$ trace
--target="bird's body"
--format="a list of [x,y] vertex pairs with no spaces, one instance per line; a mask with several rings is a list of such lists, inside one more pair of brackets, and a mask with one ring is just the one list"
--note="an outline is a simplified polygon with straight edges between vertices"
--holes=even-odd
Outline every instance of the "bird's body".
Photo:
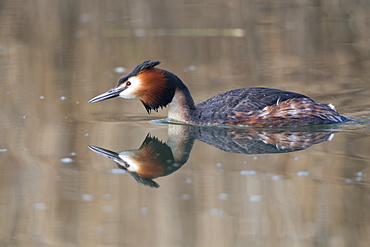
[[302,94],[275,89],[267,88],[252,88],[238,89],[224,92],[200,103],[195,105],[190,93],[188,89],[178,77],[172,73],[154,67],[161,62],[155,61],[147,61],[136,66],[134,70],[125,76],[121,77],[116,87],[111,90],[96,97],[88,102],[96,102],[115,97],[120,97],[128,99],[137,99],[141,100],[149,114],[152,109],[156,111],[160,108],[168,106],[168,117],[173,120],[192,125],[221,125],[267,127],[275,127],[298,126],[321,124],[333,124],[348,121],[348,119],[338,113],[334,106],[330,104],[319,103]]

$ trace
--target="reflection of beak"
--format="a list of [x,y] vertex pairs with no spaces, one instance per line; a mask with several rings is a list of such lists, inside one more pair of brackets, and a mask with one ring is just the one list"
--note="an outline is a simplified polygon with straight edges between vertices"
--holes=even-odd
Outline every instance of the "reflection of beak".
[[118,153],[110,151],[110,150],[105,149],[94,146],[88,145],[89,148],[93,151],[100,155],[102,155],[116,162],[121,161],[123,160],[118,156]]
[[119,94],[125,89],[118,88],[120,89],[115,88],[110,90],[109,91],[99,95],[95,97],[88,102],[89,103],[97,102],[105,100],[119,96]]

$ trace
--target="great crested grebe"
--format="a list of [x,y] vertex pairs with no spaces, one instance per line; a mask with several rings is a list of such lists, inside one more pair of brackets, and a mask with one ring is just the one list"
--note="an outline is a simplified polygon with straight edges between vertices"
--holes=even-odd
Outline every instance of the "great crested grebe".
[[340,115],[332,104],[325,104],[316,102],[304,95],[297,93],[275,89],[258,87],[254,88],[237,89],[221,93],[207,100],[195,105],[188,88],[182,82],[179,77],[168,71],[156,68],[154,67],[161,63],[158,61],[146,61],[136,66],[129,74],[120,78],[116,86],[107,92],[97,96],[90,100],[89,103],[97,102],[116,97],[141,100],[148,113],[154,110],[168,106],[168,119],[192,125],[222,125],[268,127],[302,126],[306,125],[323,124],[334,124],[349,121],[346,117]]

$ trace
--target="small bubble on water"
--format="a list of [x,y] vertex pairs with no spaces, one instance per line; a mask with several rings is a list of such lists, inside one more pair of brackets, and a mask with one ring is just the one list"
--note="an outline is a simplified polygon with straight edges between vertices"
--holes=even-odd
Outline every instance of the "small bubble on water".
[[255,175],[258,173],[256,171],[252,170],[242,170],[244,171],[240,171],[240,175]]
[[66,98],[65,96],[61,96],[60,99],[61,100],[63,101],[67,99]]
[[275,181],[282,179],[281,178],[281,177],[277,175],[273,175],[275,176],[272,176],[272,180]]
[[111,168],[110,173],[115,174],[124,174],[127,172],[125,170],[121,169],[112,169]]
[[187,178],[185,181],[185,183],[190,184],[194,183],[193,182],[191,178]]
[[224,193],[222,193],[218,195],[218,198],[221,200],[227,200],[228,198],[228,194]]
[[124,73],[128,70],[126,68],[122,67],[117,67],[113,70],[117,73]]
[[254,160],[258,160],[258,157],[256,156],[253,157]]
[[260,195],[252,195],[249,197],[249,201],[254,202],[258,202],[262,200],[262,196]]
[[63,158],[59,160],[63,163],[72,163],[73,161],[73,159],[71,158]]
[[311,174],[309,172],[305,171],[299,171],[298,173],[297,171],[297,176],[308,176]]
[[363,172],[359,172],[358,171],[357,176],[363,176]]
[[8,152],[8,149],[0,149],[0,152]]
[[70,155],[72,156],[76,156],[76,153],[75,152],[71,152]]
[[294,161],[295,160],[297,161],[301,159],[298,157],[294,157]]
[[221,163],[217,163],[216,166],[218,167],[222,167],[222,164]]
[[26,116],[22,116],[23,119],[26,119],[28,117]]
[[38,211],[46,210],[47,209],[47,205],[44,203],[35,203],[33,206],[35,210],[40,210]]
[[182,197],[183,200],[189,200],[190,199],[190,195],[188,194],[183,194]]
[[138,37],[142,37],[146,35],[146,31],[143,29],[136,29],[135,31],[135,35]]
[[187,68],[191,71],[192,71],[196,70],[196,66],[195,65],[191,65]]
[[145,215],[149,213],[149,209],[146,207],[142,207],[140,210],[141,214],[144,214]]
[[83,134],[86,136],[90,136],[90,134],[86,133],[87,134]]
[[93,200],[93,196],[89,194],[83,194],[81,198],[83,201],[92,201]]
[[209,211],[212,216],[216,216],[221,218],[225,217],[225,213],[222,209],[216,208],[211,208]]
[[10,91],[7,91],[6,94],[9,95],[10,93]]

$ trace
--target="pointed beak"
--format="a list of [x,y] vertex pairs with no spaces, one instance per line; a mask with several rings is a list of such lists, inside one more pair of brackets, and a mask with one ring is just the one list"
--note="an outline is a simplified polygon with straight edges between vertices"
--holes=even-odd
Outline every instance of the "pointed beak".
[[120,96],[119,95],[123,90],[124,89],[119,89],[115,88],[110,90],[109,91],[99,95],[91,99],[88,103],[92,103],[101,101],[116,97]]
[[102,148],[94,146],[88,145],[89,148],[93,151],[98,154],[106,157],[116,162],[121,161],[123,160],[119,157],[118,153]]

